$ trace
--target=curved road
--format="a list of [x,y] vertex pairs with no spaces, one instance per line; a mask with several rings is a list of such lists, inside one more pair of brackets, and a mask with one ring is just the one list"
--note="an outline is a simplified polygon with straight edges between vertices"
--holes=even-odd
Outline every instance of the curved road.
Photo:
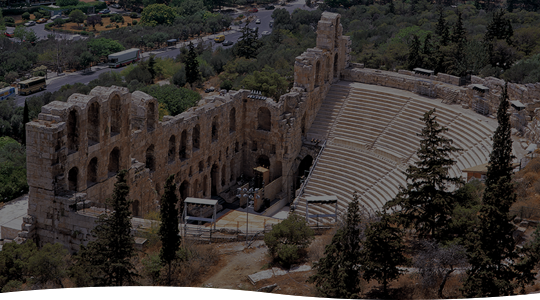
[[[39,95],[45,92],[53,92],[59,90],[61,86],[68,84],[80,83],[87,84],[98,77],[102,73],[112,71],[119,72],[125,68],[112,69],[108,68],[106,64],[102,64],[92,67],[92,72],[85,72],[79,71],[72,73],[68,73],[58,76],[54,73],[48,73],[47,86],[45,91],[35,93],[28,96],[23,96],[17,95],[15,99],[17,106],[23,106],[26,98]],[[271,16],[274,10],[266,10],[262,8],[256,13],[244,13],[247,15],[251,15],[261,20],[261,24],[256,24],[253,22],[249,24],[249,28],[258,27],[259,37],[263,31],[271,31],[269,24],[272,19]],[[168,57],[173,58],[180,53],[179,49],[186,43],[180,43],[174,47],[170,47],[158,50],[143,53],[143,59],[149,57],[151,53],[162,58]],[[284,8],[291,13],[298,8],[303,9],[314,10],[305,6],[305,0],[298,0],[290,3],[285,6],[276,6],[276,8]],[[225,33],[226,39],[236,42],[241,37],[240,26],[232,26],[231,30]],[[201,42],[211,43],[213,48],[216,48],[223,45],[212,42],[214,38],[217,34],[203,37]],[[33,29],[40,37],[45,36],[50,33],[43,30],[45,34],[40,31],[44,24],[39,24],[29,28]]]

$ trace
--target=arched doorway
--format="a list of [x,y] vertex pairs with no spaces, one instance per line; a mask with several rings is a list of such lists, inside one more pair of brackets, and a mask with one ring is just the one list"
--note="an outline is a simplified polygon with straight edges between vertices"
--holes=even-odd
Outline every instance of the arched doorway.
[[308,155],[303,158],[298,167],[296,178],[296,189],[298,189],[301,185],[301,180],[305,179],[307,176],[309,172],[311,166],[313,162],[313,157],[309,155]]
[[139,200],[135,200],[132,204],[132,208],[133,216],[136,217],[140,216],[139,208],[140,204]]
[[218,164],[213,164],[212,168],[211,169],[211,196],[216,196],[218,191],[217,187],[219,180],[219,167],[216,165]]

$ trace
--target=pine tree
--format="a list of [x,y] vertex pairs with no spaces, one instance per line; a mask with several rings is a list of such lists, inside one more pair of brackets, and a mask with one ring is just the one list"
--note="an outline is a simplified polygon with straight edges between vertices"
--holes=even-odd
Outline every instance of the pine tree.
[[366,228],[364,247],[362,250],[363,263],[362,268],[363,272],[363,278],[368,281],[374,279],[383,285],[383,293],[387,296],[387,287],[389,282],[399,278],[404,272],[398,266],[406,266],[410,264],[410,260],[404,256],[405,247],[402,242],[403,238],[403,230],[393,224],[393,219],[391,215],[385,213],[377,212],[377,216],[381,219],[371,224]]
[[101,214],[97,222],[99,224],[91,231],[97,239],[88,243],[88,247],[82,246],[75,265],[71,272],[78,286],[123,286],[125,283],[130,285],[135,283],[135,279],[138,275],[131,260],[135,257],[134,239],[131,233],[131,213],[129,209],[131,202],[127,197],[129,193],[129,188],[126,182],[127,170],[121,170],[117,176],[117,183],[115,183],[112,199],[106,199],[112,206],[112,213],[108,214]]
[[493,149],[491,153],[485,183],[486,187],[482,200],[482,205],[478,216],[480,221],[477,229],[469,234],[466,244],[469,262],[472,266],[467,272],[467,277],[463,287],[464,294],[468,297],[497,297],[514,294],[514,290],[517,286],[516,279],[520,278],[520,273],[514,266],[514,262],[519,258],[516,249],[516,243],[513,237],[514,226],[510,221],[514,218],[509,215],[510,206],[516,201],[515,189],[512,179],[513,170],[512,163],[513,156],[512,151],[511,126],[508,112],[509,104],[506,84],[503,89],[497,113],[498,126],[493,137]]
[[342,228],[338,229],[332,240],[331,244],[327,245],[325,249],[325,257],[322,258],[313,266],[317,273],[309,278],[308,282],[315,283],[320,296],[327,298],[345,298],[347,299],[359,297],[361,291],[359,279],[360,279],[360,270],[361,258],[360,251],[361,233],[360,226],[361,220],[357,193],[353,197],[353,201],[349,203],[346,222]]
[[417,35],[415,34],[414,33],[413,37],[409,50],[408,60],[409,70],[411,70],[418,67],[422,67],[422,59],[420,55],[420,51],[421,45],[420,41]]
[[249,23],[246,23],[244,27],[241,30],[242,36],[239,38],[235,48],[236,56],[240,57],[244,57],[249,59],[252,58],[256,58],[257,54],[257,50],[261,47],[261,43],[258,39],[258,27],[255,27],[255,31],[248,27]]
[[148,66],[148,70],[150,73],[152,77],[152,81],[153,79],[154,81],[156,74],[155,66],[156,62],[154,58],[154,55],[151,55],[149,59]]
[[448,191],[450,187],[463,184],[461,178],[451,177],[448,172],[456,162],[450,158],[451,153],[461,150],[452,146],[452,140],[441,135],[449,129],[439,126],[434,115],[435,109],[425,113],[422,120],[425,124],[421,134],[420,148],[417,152],[418,160],[414,165],[410,165],[405,172],[407,184],[406,188],[402,186],[395,198],[387,203],[384,207],[400,209],[396,214],[401,223],[406,226],[413,226],[419,235],[423,237],[430,235],[438,241],[444,240],[456,201],[453,192]]
[[436,26],[435,33],[440,36],[440,44],[444,46],[448,45],[449,41],[449,30],[448,25],[444,17],[444,11],[443,7],[439,7],[439,18]]
[[464,46],[466,42],[466,31],[463,24],[462,13],[460,10],[457,10],[457,14],[458,18],[453,30],[451,38],[452,42],[461,46]]
[[430,69],[434,67],[434,66],[433,62],[435,58],[433,55],[433,46],[431,42],[431,37],[432,39],[431,33],[427,33],[422,50],[422,55],[424,63],[424,67]]
[[187,56],[185,60],[185,65],[186,81],[191,84],[192,84],[199,80],[200,78],[199,70],[199,66],[197,58],[197,55],[194,49],[192,42],[188,45],[188,51]]
[[161,209],[160,213],[161,217],[161,224],[159,230],[159,235],[162,243],[162,247],[160,253],[160,259],[163,264],[168,264],[168,283],[171,284],[171,263],[176,257],[176,252],[179,248],[180,244],[178,217],[178,211],[176,207],[178,200],[178,198],[175,192],[176,188],[176,184],[174,184],[174,175],[170,175],[167,180],[165,186],[165,191],[161,199]]
[[393,0],[390,0],[389,3],[389,12],[393,14],[395,14],[395,6]]

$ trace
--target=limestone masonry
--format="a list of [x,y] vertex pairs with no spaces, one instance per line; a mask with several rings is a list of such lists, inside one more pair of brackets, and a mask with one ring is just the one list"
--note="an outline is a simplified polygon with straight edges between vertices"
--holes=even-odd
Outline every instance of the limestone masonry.
[[[60,242],[73,252],[91,239],[90,231],[95,225],[96,215],[106,209],[105,200],[111,196],[118,171],[127,168],[133,216],[140,217],[157,210],[166,178],[174,173],[181,201],[187,197],[209,198],[214,195],[233,201],[241,176],[254,177],[254,167],[263,166],[269,170],[269,182],[265,182],[265,198],[281,200],[268,210],[274,211],[293,200],[300,162],[308,155],[315,157],[320,149],[315,145],[311,145],[306,135],[332,84],[342,79],[399,88],[419,92],[436,91],[434,96],[472,106],[479,99],[472,88],[458,86],[436,80],[452,81],[451,76],[443,74],[421,81],[409,72],[385,72],[351,67],[349,63],[349,37],[343,35],[339,14],[324,12],[317,28],[317,47],[308,50],[296,58],[293,89],[279,99],[259,100],[246,90],[231,91],[223,95],[202,99],[198,105],[174,117],[168,116],[158,121],[158,100],[140,91],[132,93],[121,87],[96,87],[88,95],[74,94],[65,102],[53,102],[43,107],[38,119],[26,124],[29,197],[28,212],[18,238],[18,243],[32,237],[38,244]],[[494,79],[474,78],[491,89],[482,99],[488,101],[490,112],[494,109],[498,88]],[[537,97],[539,87],[524,87],[515,85],[512,89],[512,97],[529,97],[526,103],[533,103],[532,97]]]

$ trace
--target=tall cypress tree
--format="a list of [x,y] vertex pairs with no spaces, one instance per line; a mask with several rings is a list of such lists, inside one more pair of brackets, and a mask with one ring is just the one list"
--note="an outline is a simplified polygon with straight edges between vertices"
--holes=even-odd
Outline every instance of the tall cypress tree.
[[138,275],[131,260],[135,255],[134,242],[134,238],[131,234],[131,213],[129,209],[131,202],[128,198],[129,190],[126,180],[127,170],[121,170],[117,176],[117,183],[115,183],[112,199],[106,199],[112,206],[112,213],[108,214],[101,214],[97,222],[99,224],[91,231],[97,239],[88,243],[88,247],[83,246],[77,258],[77,262],[70,272],[77,275],[77,285],[92,286],[122,286],[126,284],[130,285],[135,283],[135,279]]
[[188,45],[188,51],[186,59],[185,64],[186,81],[191,84],[195,82],[200,79],[199,68],[198,62],[197,59],[197,55],[194,49],[192,42]]
[[180,244],[178,213],[176,206],[178,198],[175,192],[176,188],[176,184],[174,184],[174,175],[170,175],[167,180],[165,186],[165,191],[161,199],[161,208],[160,212],[161,218],[161,224],[159,230],[159,235],[162,243],[162,247],[160,251],[160,259],[163,264],[168,264],[168,283],[171,284],[171,263],[176,257],[176,252],[179,248]]
[[414,33],[413,38],[411,44],[409,48],[409,53],[407,63],[408,61],[409,70],[411,70],[418,67],[422,67],[422,58],[420,54],[421,48],[421,44],[419,39],[417,35],[415,34]]
[[509,215],[510,206],[516,201],[515,187],[512,181],[513,168],[511,163],[513,158],[510,120],[508,112],[509,104],[506,84],[503,89],[497,113],[498,126],[493,136],[493,149],[491,153],[485,182],[486,188],[483,195],[482,204],[479,214],[479,223],[478,228],[470,233],[466,242],[469,263],[471,267],[467,272],[467,277],[463,287],[464,294],[468,297],[496,297],[515,294],[516,280],[520,278],[520,273],[514,266],[514,262],[519,258],[516,249],[516,243],[513,237],[514,226],[510,221],[514,218]]
[[316,284],[320,296],[327,298],[358,298],[361,291],[360,286],[360,272],[361,256],[360,252],[361,232],[360,227],[361,219],[359,211],[358,197],[356,193],[353,197],[353,201],[349,203],[346,222],[343,228],[338,229],[332,240],[331,244],[327,245],[325,249],[325,257],[322,258],[313,266],[317,273],[309,278],[308,281]]
[[461,178],[451,177],[448,172],[456,162],[450,158],[451,154],[460,150],[452,145],[452,140],[441,135],[449,129],[439,126],[434,115],[435,109],[425,113],[422,119],[425,125],[420,135],[420,148],[417,152],[418,160],[414,165],[410,165],[405,172],[407,187],[400,186],[400,190],[394,199],[385,204],[385,208],[394,208],[399,210],[396,214],[397,219],[405,226],[413,226],[421,238],[430,235],[440,242],[445,239],[453,209],[456,204],[456,198],[449,188],[463,184]]
[[448,45],[449,41],[449,30],[448,25],[444,17],[444,8],[441,6],[439,9],[439,16],[438,21],[436,25],[435,33],[440,36],[440,44],[444,46]]

